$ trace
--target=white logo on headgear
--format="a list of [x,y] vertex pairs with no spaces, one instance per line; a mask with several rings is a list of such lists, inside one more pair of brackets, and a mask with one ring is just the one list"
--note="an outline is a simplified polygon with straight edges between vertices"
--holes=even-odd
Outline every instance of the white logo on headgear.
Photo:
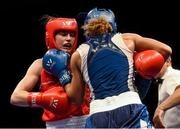
[[67,26],[69,26],[74,22],[72,21],[64,21],[63,24]]

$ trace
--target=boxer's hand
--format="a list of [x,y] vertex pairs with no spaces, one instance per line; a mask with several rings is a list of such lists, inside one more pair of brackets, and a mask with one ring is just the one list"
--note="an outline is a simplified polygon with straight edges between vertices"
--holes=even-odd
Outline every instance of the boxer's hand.
[[69,54],[63,51],[60,51],[55,49],[52,49],[48,50],[45,54],[43,58],[43,68],[47,71],[51,73],[55,76],[58,77],[59,80],[63,86],[64,86],[70,82],[71,80],[71,75],[69,70],[68,69],[69,58]]
[[143,78],[148,79],[152,79],[159,73],[161,69],[164,64],[164,59],[162,55],[158,52],[154,50],[147,50],[140,52],[136,54],[135,54],[134,58],[134,62],[135,68],[137,71]]
[[60,87],[55,87],[53,88],[52,88],[44,92],[32,92],[28,95],[27,100],[28,104],[32,107],[42,107],[52,112],[59,114],[63,114],[65,111],[66,113],[69,106],[69,100],[67,95],[65,91]]

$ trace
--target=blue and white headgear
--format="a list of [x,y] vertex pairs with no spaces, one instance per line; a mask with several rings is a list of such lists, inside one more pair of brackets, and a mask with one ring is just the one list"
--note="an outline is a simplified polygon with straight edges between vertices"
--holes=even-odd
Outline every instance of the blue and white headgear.
[[104,17],[112,26],[112,32],[115,33],[117,32],[117,26],[115,20],[115,16],[113,12],[109,9],[103,9],[105,8],[101,9],[94,8],[93,10],[92,8],[91,12],[90,10],[86,17],[84,24],[86,24],[89,22],[87,21],[93,18],[95,18]]
[[115,34],[117,31],[117,26],[115,20],[115,16],[113,12],[109,9],[99,9],[95,8],[90,11],[89,12],[86,17],[84,23],[84,25],[89,23],[87,22],[91,19],[95,18],[104,17],[106,21],[107,20],[111,25],[112,27],[112,33],[110,34],[105,34],[101,36],[99,36],[92,38],[91,36],[91,38],[87,36],[86,38],[87,42],[91,43],[93,46],[93,48],[95,48],[100,45],[102,46],[102,45],[104,46],[105,44],[105,46],[109,44],[110,42],[111,36]]

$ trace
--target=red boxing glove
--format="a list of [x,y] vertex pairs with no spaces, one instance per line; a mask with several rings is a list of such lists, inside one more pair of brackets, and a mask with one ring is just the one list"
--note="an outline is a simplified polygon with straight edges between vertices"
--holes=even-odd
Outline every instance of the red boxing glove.
[[66,92],[63,91],[65,90],[59,87],[54,87],[44,92],[32,92],[28,95],[27,100],[28,104],[32,107],[42,107],[54,113],[55,113],[60,115],[65,113],[63,112],[67,112],[67,110],[69,107],[69,100],[67,95]]
[[160,71],[164,64],[164,57],[158,52],[154,50],[147,50],[140,52],[134,55],[134,64],[137,71],[144,79],[153,79]]

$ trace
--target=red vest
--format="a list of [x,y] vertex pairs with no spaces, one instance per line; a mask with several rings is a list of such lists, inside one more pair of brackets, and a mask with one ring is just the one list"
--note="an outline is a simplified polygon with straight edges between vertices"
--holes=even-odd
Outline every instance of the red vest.
[[[62,115],[55,114],[45,109],[44,108],[44,112],[42,116],[42,120],[45,121],[52,121],[59,120],[72,117],[73,116],[80,116],[84,115],[89,114],[89,105],[90,93],[88,87],[89,86],[86,86],[86,90],[85,101],[81,106],[78,106],[72,103],[70,105],[68,112],[64,112],[64,114]],[[53,87],[61,87],[63,92],[65,92],[64,88],[61,85],[58,79],[58,78],[55,77],[51,74],[47,72],[43,69],[42,68],[41,77],[41,82],[40,91],[43,92]]]

